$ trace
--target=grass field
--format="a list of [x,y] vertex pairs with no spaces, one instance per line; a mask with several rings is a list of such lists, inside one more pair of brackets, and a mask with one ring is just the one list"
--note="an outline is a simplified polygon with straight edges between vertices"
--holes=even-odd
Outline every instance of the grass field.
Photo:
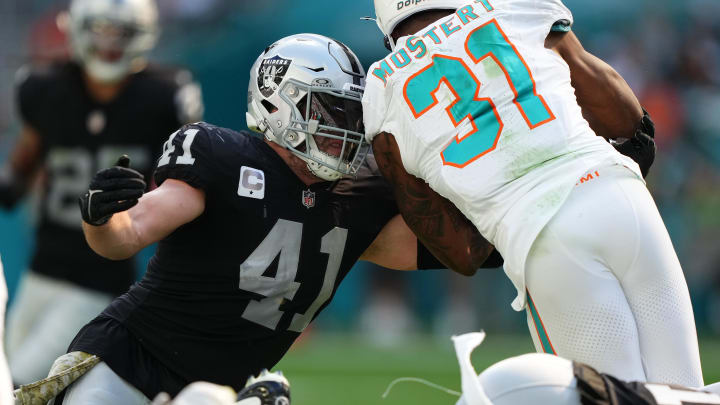
[[[403,383],[396,385],[385,401],[380,396],[394,379],[401,377],[418,377],[460,392],[459,370],[450,338],[445,341],[423,337],[409,339],[399,347],[385,348],[374,346],[353,335],[323,335],[317,334],[295,346],[275,369],[283,371],[291,382],[293,405],[361,405],[384,404],[401,405],[408,404],[455,404],[457,397],[416,383]],[[511,356],[533,351],[529,336],[516,336],[488,335],[487,340],[473,353],[473,363],[478,372],[498,361]],[[706,383],[720,381],[720,339],[701,339],[700,345]]]

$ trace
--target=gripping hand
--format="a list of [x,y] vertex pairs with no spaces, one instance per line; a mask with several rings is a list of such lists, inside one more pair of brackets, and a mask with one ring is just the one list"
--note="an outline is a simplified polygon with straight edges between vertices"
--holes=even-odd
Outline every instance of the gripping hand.
[[135,170],[129,168],[130,159],[127,155],[123,155],[118,160],[115,166],[98,171],[93,178],[89,186],[89,190],[78,200],[83,220],[90,225],[98,226],[106,224],[114,213],[125,211],[137,204],[139,199],[144,193],[146,186],[143,175]]
[[645,111],[642,119],[633,137],[622,143],[614,144],[615,148],[621,153],[633,159],[640,167],[643,177],[647,176],[655,158],[656,150],[656,145],[654,139],[654,134],[655,130],[653,121],[650,118],[649,114]]

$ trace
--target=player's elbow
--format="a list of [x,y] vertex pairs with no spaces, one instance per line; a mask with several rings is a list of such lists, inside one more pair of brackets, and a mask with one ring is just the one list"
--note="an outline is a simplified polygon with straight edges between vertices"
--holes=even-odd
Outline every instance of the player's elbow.
[[99,254],[103,257],[109,260],[116,261],[120,261],[127,260],[133,257],[133,254],[132,254],[112,252],[110,253],[103,254],[97,253]]
[[451,267],[452,270],[457,273],[468,277],[474,276],[478,269],[479,268],[471,264],[464,264],[462,265],[455,265]]
[[114,261],[120,261],[129,259],[133,257],[136,253],[135,249],[131,249],[130,247],[126,246],[119,245],[111,246],[106,246],[98,243],[94,243],[89,239],[87,238],[88,244],[93,251],[97,254],[106,259]]

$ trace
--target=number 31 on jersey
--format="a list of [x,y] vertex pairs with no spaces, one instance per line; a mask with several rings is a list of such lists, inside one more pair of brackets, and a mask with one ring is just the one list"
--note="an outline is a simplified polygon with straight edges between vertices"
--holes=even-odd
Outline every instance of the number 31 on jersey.
[[[415,118],[419,118],[438,105],[437,92],[443,83],[453,93],[455,100],[445,109],[456,129],[467,117],[473,128],[464,135],[458,134],[455,138],[440,154],[444,165],[462,168],[495,149],[504,126],[493,101],[489,98],[478,97],[482,84],[470,68],[461,58],[437,54],[432,57],[432,63],[409,78],[404,87],[404,97]],[[530,129],[536,128],[556,118],[542,96],[537,93],[535,82],[527,64],[497,22],[493,19],[472,31],[465,42],[465,50],[476,65],[488,57],[493,59],[502,70],[514,95],[513,101]]]

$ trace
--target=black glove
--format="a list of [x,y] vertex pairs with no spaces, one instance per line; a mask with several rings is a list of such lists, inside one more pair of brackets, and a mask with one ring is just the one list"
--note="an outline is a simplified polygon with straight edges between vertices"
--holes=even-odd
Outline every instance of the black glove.
[[0,176],[0,207],[7,209],[12,209],[18,201],[23,196],[25,189],[16,182],[11,179],[7,181]]
[[614,147],[621,153],[633,159],[640,167],[643,177],[647,176],[655,158],[656,150],[656,145],[654,139],[654,124],[646,110],[644,110],[644,115],[633,137],[622,143],[614,144]]
[[89,185],[89,190],[78,200],[83,220],[90,225],[98,226],[106,224],[114,213],[125,211],[137,204],[139,199],[144,193],[146,186],[143,174],[129,168],[130,159],[126,154],[118,159],[116,166],[98,171]]

